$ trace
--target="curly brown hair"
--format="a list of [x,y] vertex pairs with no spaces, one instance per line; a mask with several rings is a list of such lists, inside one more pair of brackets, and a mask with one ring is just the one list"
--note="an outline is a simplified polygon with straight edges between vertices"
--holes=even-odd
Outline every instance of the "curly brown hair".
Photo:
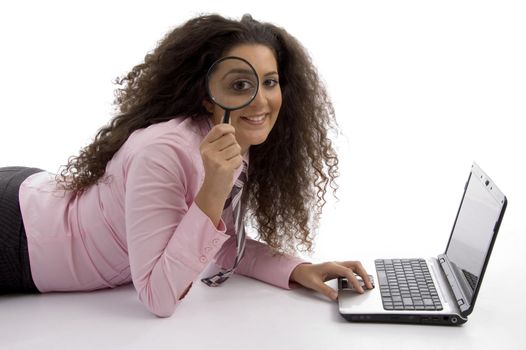
[[135,66],[130,72],[114,81],[120,86],[115,92],[116,114],[109,123],[98,131],[92,143],[81,150],[78,156],[70,158],[57,177],[65,189],[79,193],[102,179],[108,162],[135,130],[157,123],[180,117],[199,118],[210,114],[202,103],[207,98],[206,73],[209,67],[227,51],[239,44],[262,44],[272,49],[276,56],[283,102],[275,125],[264,143],[250,147],[249,179],[246,185],[243,198],[251,214],[251,222],[258,232],[259,237],[278,252],[312,251],[313,239],[325,201],[328,185],[335,191],[338,187],[334,181],[338,175],[338,159],[327,132],[337,129],[333,106],[309,56],[301,44],[283,29],[272,24],[258,22],[247,14],[238,21],[215,15],[204,15],[192,19],[167,34],[153,51],[145,56],[144,62]]

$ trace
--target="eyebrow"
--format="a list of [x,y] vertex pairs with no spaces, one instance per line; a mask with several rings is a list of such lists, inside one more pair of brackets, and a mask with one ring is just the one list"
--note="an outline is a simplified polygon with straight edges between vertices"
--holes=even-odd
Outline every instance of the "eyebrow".
[[[249,69],[233,69],[229,71],[221,78],[223,79],[230,74],[238,73],[249,74],[247,75],[252,75],[253,71]],[[279,75],[277,71],[272,71],[265,74],[263,75],[266,76],[275,75]]]
[[222,80],[224,80],[227,76],[231,74],[240,73],[244,74],[251,75],[254,73],[252,70],[248,69],[243,69],[237,68],[239,69],[233,69],[229,71],[225,74],[223,76],[221,79]]

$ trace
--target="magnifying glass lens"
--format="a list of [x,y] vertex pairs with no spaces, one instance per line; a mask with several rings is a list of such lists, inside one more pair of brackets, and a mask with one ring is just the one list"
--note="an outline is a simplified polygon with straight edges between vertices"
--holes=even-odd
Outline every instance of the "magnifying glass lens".
[[239,58],[231,57],[216,62],[210,69],[208,76],[208,87],[210,96],[214,102],[226,110],[232,110],[239,109],[247,105],[253,100],[257,93],[259,81],[256,73],[249,63]]

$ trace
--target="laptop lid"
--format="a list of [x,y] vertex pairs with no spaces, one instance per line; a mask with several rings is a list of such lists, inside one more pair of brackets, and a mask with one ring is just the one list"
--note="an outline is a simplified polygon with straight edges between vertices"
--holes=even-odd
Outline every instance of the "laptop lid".
[[461,312],[462,316],[467,316],[472,312],[490,256],[507,204],[507,199],[494,183],[482,170],[475,162],[471,170],[447,246],[445,253],[438,257],[449,281]]

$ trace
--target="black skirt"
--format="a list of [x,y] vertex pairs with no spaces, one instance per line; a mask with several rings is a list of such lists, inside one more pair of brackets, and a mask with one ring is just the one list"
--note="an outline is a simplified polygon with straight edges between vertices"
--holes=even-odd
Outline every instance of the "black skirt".
[[35,173],[44,171],[36,168],[18,167],[2,167],[0,170],[0,294],[11,293],[39,293],[33,281],[31,274],[27,243],[27,239],[24,227],[19,202],[19,189],[21,184],[26,178]]

